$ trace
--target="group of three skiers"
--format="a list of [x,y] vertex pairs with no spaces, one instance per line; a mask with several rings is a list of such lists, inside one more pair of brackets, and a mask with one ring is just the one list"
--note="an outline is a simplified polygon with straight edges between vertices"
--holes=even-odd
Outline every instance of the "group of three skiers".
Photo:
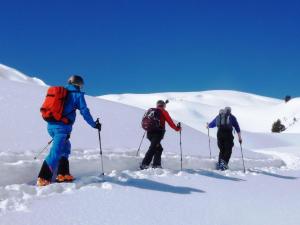
[[[69,168],[69,156],[71,152],[71,144],[69,140],[76,117],[76,110],[79,110],[86,122],[92,127],[101,131],[101,125],[98,120],[95,121],[91,115],[86,103],[83,92],[81,90],[84,84],[83,78],[77,75],[74,75],[69,78],[68,83],[65,87],[49,87],[46,98],[41,109],[42,116],[48,123],[48,132],[52,138],[52,145],[49,153],[45,159],[40,170],[37,181],[37,186],[45,186],[50,184],[54,173],[57,172],[56,182],[71,182],[75,179],[71,174]],[[156,108],[152,108],[147,111],[143,119],[142,124],[143,128],[147,131],[147,137],[151,143],[149,148],[140,166],[140,169],[148,169],[151,163],[153,168],[161,168],[161,157],[163,150],[161,142],[165,134],[165,125],[166,121],[175,131],[181,131],[181,126],[179,122],[176,126],[166,109],[167,102],[160,100],[156,103]],[[218,127],[218,131],[217,135],[218,141],[218,146],[220,150],[219,159],[217,165],[217,169],[224,170],[228,169],[228,165],[234,144],[232,131],[234,127],[238,134],[240,143],[242,142],[240,128],[236,118],[231,113],[231,108],[227,107],[223,110],[221,110],[219,114],[211,123],[207,124],[207,129],[211,128]]]

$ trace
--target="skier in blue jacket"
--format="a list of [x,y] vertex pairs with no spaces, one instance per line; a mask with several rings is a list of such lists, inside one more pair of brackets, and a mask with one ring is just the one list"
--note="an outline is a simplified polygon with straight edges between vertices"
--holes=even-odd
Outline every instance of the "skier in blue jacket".
[[53,174],[57,168],[57,173],[56,182],[69,182],[73,181],[74,177],[70,174],[69,167],[69,160],[68,160],[71,150],[71,144],[69,140],[73,125],[75,121],[76,117],[76,110],[78,109],[85,120],[92,128],[100,129],[100,124],[94,121],[93,117],[91,115],[86,103],[83,92],[81,92],[84,82],[81,76],[74,75],[69,78],[68,83],[65,87],[68,91],[68,95],[66,101],[64,105],[64,109],[63,113],[70,123],[66,124],[62,122],[54,121],[48,122],[48,132],[53,139],[52,147],[49,154],[44,161],[38,176],[37,185],[40,186],[44,186],[50,184]]
[[234,137],[232,133],[234,128],[238,134],[239,142],[242,143],[242,140],[240,127],[237,120],[235,116],[231,114],[231,109],[230,107],[226,107],[225,109],[220,110],[219,114],[211,123],[207,124],[207,128],[213,128],[218,127],[217,137],[218,141],[218,146],[220,150],[219,156],[219,160],[217,164],[217,169],[223,170],[227,170],[228,168],[228,164],[232,153],[232,149],[234,145]]

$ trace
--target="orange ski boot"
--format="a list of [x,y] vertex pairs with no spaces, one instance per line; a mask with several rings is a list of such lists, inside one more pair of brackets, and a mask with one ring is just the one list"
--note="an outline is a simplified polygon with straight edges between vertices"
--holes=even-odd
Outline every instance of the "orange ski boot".
[[52,183],[50,181],[39,177],[37,180],[37,184],[36,182],[37,186],[41,187],[46,186]]

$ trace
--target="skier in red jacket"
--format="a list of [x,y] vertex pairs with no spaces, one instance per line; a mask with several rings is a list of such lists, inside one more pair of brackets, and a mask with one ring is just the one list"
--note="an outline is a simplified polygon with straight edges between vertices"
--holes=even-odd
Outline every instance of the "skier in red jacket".
[[151,131],[147,131],[147,137],[151,143],[149,149],[146,154],[144,158],[140,167],[141,170],[146,169],[148,169],[151,162],[153,158],[153,161],[152,168],[162,168],[161,163],[161,157],[163,150],[163,146],[162,148],[161,142],[164,137],[165,131],[165,122],[167,122],[171,128],[178,132],[182,129],[179,124],[176,126],[169,114],[165,109],[166,108],[166,104],[163,100],[159,100],[157,103],[157,109],[159,109],[160,113],[160,125],[159,129]]

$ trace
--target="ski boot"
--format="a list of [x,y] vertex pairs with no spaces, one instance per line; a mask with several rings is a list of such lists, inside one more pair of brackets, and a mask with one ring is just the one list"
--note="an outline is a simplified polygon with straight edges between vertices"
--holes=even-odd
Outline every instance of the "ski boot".
[[56,182],[58,183],[67,182],[73,182],[75,178],[71,175],[70,174],[66,175],[58,174],[56,178]]
[[162,166],[160,165],[152,165],[152,168],[155,169],[162,169]]
[[227,164],[224,160],[220,160],[219,165],[219,170],[224,171],[229,169],[228,165]]
[[74,178],[70,173],[69,168],[69,161],[66,157],[62,157],[59,162],[59,165],[57,173],[58,174],[56,178],[56,182],[60,183],[65,182],[71,182],[75,179]]
[[145,170],[149,168],[149,166],[147,165],[141,164],[140,167],[141,170]]
[[47,161],[44,161],[39,174],[38,177],[36,185],[42,187],[42,186],[46,186],[50,184],[51,182],[52,177],[52,173],[47,163],[45,162]]
[[36,185],[40,187],[46,186],[52,183],[50,181],[43,178],[40,178],[40,176],[37,180],[37,181]]

